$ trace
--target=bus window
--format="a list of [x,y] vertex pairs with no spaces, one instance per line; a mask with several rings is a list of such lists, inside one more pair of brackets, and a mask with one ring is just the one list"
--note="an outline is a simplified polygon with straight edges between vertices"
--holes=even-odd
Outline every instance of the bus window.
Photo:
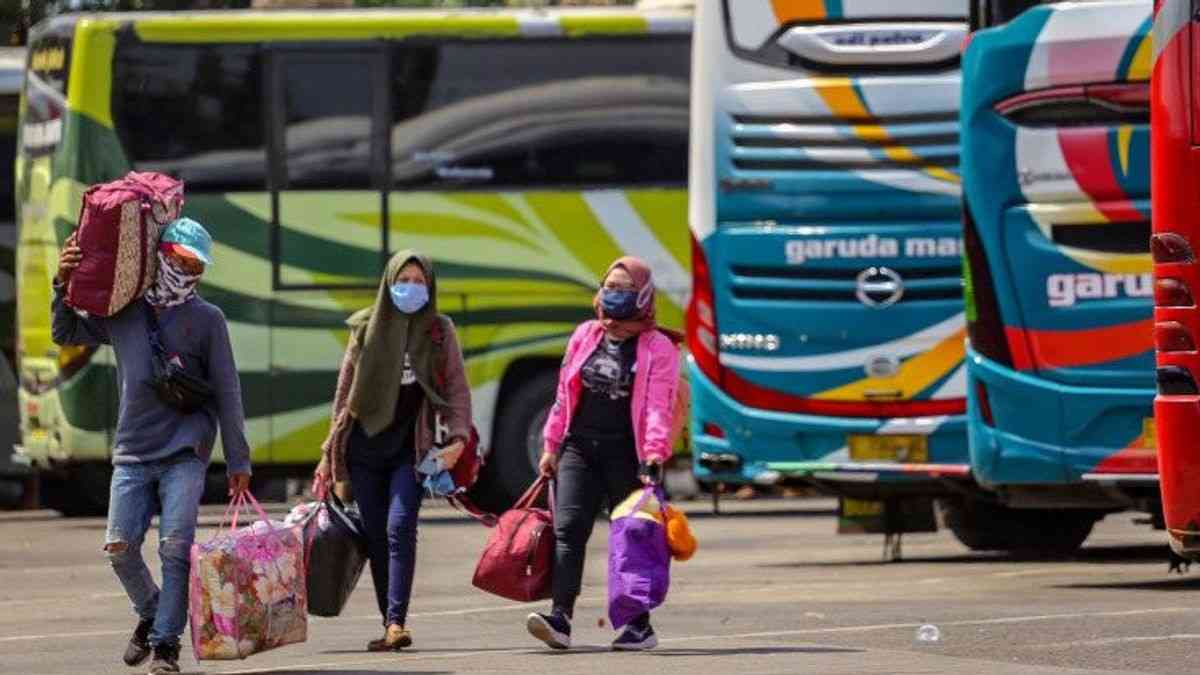
[[649,184],[681,185],[685,182],[688,123],[688,64],[678,44],[669,39],[650,43],[639,41],[616,45],[614,40],[462,43],[399,47],[394,61],[393,94],[397,124],[392,133],[393,183],[400,188],[463,189],[493,187],[521,189],[622,186]]
[[[277,243],[275,264],[276,286],[290,288],[375,287],[382,270],[385,234],[382,190],[386,153],[384,141],[386,107],[385,52],[372,47],[325,51],[301,50],[288,47],[272,52],[272,174],[277,195],[274,222]],[[364,251],[377,251],[380,255],[362,255]]]
[[129,39],[118,48],[113,65],[113,112],[118,136],[132,165],[138,170],[166,172],[183,180],[189,190],[218,191],[261,191],[266,189],[266,162],[261,90],[261,60],[256,46],[233,44],[195,45],[161,45],[136,43]]

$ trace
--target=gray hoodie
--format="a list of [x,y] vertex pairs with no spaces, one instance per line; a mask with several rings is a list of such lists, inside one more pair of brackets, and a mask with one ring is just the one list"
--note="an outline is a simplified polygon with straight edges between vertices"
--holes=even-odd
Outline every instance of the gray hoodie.
[[54,287],[52,337],[56,344],[85,346],[112,345],[116,356],[119,393],[119,409],[112,459],[114,464],[151,462],[190,448],[205,463],[209,462],[218,424],[221,430],[225,460],[229,474],[250,472],[250,451],[246,436],[240,384],[225,318],[220,309],[198,297],[161,313],[158,318],[165,347],[171,352],[180,354],[190,371],[204,374],[215,394],[213,401],[196,413],[185,415],[162,403],[149,383],[152,378],[152,364],[144,302],[138,301],[109,318],[84,317],[65,304],[63,287],[56,282]]

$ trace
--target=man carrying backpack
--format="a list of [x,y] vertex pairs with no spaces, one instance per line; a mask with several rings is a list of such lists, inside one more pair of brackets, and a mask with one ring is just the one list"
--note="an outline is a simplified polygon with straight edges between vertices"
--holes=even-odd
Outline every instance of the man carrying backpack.
[[[245,435],[241,390],[226,321],[220,309],[200,298],[195,289],[211,258],[212,241],[208,232],[196,221],[184,217],[168,225],[159,241],[157,278],[143,299],[106,318],[83,316],[65,304],[66,287],[84,255],[72,235],[61,254],[54,286],[52,336],[56,344],[86,346],[111,345],[116,355],[119,392],[119,409],[112,453],[113,467],[105,551],[140,620],[125,650],[124,662],[131,667],[141,664],[153,653],[150,674],[161,675],[179,672],[180,637],[187,619],[190,555],[207,468],[218,424],[221,430],[231,496],[247,491],[250,477],[250,451]],[[159,590],[140,552],[154,513],[159,513],[159,548],[163,585]]]

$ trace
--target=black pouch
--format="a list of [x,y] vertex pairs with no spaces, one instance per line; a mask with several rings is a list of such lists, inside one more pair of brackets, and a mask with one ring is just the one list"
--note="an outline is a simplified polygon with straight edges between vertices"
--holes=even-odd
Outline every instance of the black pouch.
[[185,367],[171,361],[162,342],[160,329],[155,312],[148,304],[143,303],[148,327],[148,337],[151,349],[152,369],[152,379],[150,383],[160,400],[170,407],[184,414],[195,413],[204,407],[214,396],[212,388],[205,379],[187,371]]

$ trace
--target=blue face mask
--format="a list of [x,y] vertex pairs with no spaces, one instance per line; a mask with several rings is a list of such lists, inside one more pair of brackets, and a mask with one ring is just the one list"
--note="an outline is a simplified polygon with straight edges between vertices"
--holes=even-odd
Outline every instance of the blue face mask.
[[600,304],[606,317],[617,320],[625,320],[633,318],[637,313],[637,303],[638,295],[637,291],[605,288],[601,293]]
[[390,286],[390,292],[393,303],[399,311],[408,314],[415,313],[424,307],[429,301],[428,286],[419,283],[399,282]]

